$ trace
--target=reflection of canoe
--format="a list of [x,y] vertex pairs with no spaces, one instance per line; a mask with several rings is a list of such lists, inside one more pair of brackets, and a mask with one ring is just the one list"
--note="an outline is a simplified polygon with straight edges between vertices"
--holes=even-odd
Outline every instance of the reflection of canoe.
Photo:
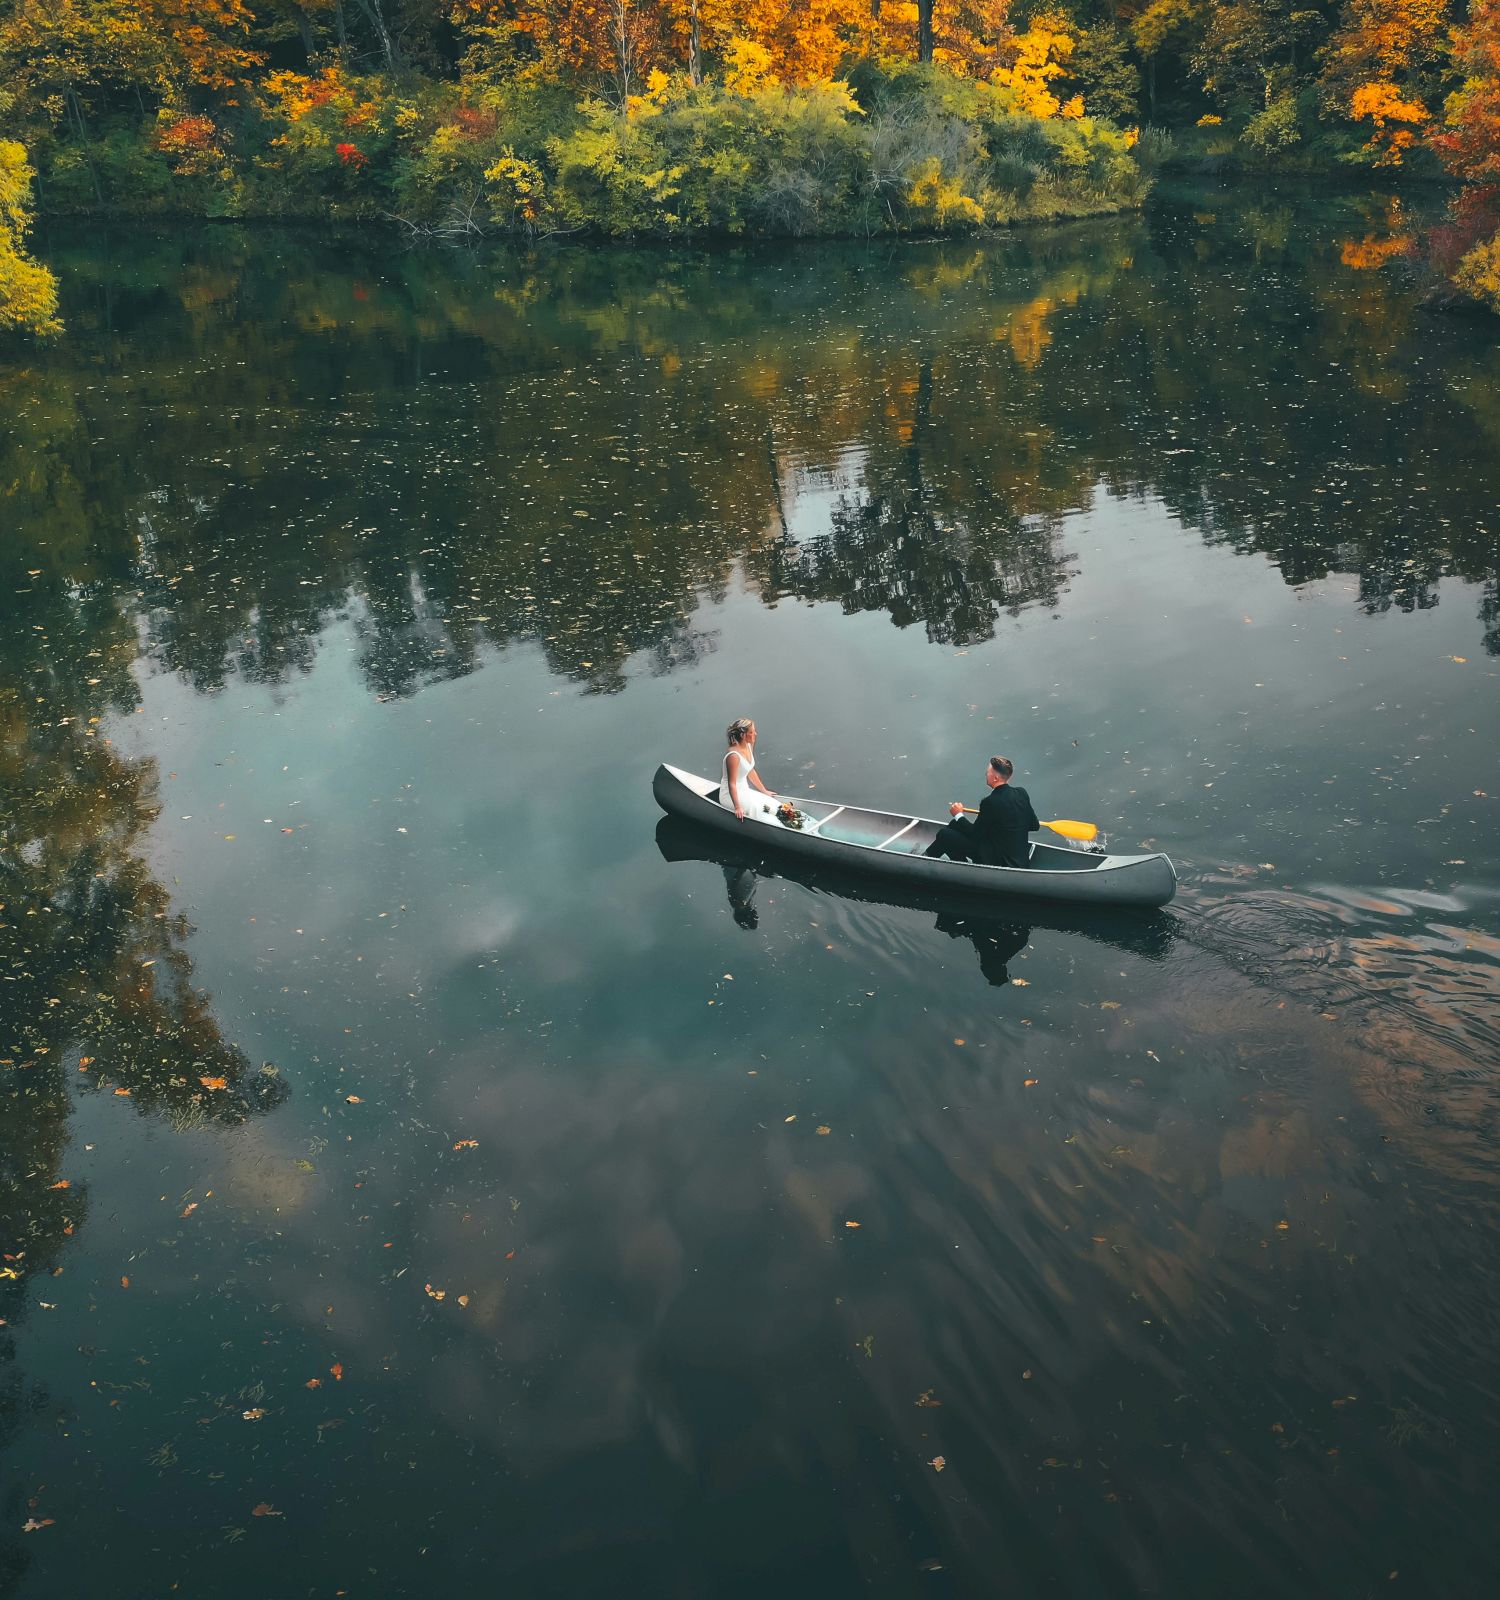
[[797,883],[814,893],[877,906],[890,906],[936,914],[939,931],[973,937],[1000,934],[1013,928],[1047,929],[1076,934],[1157,961],[1169,951],[1177,931],[1176,919],[1168,913],[1135,909],[1051,904],[879,880],[826,863],[765,851],[760,834],[741,828],[739,836],[667,815],[658,822],[655,837],[661,856],[669,862],[701,861],[725,869],[731,907],[753,904],[756,879]]
[[717,803],[718,786],[713,781],[664,764],[658,768],[653,781],[654,796],[665,811],[784,856],[880,877],[889,883],[976,896],[1000,896],[1110,906],[1160,907],[1171,900],[1176,890],[1176,872],[1165,854],[1121,855],[1091,853],[1033,843],[1027,868],[1009,868],[925,857],[924,853],[941,824],[932,820],[787,795],[807,820],[801,830],[786,828],[771,813],[741,821]]

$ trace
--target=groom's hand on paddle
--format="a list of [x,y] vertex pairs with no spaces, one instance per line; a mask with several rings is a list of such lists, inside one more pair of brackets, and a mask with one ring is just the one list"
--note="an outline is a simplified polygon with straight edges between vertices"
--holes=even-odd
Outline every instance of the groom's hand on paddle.
[[962,815],[965,809],[960,802],[952,802],[949,807],[950,815],[956,817]]

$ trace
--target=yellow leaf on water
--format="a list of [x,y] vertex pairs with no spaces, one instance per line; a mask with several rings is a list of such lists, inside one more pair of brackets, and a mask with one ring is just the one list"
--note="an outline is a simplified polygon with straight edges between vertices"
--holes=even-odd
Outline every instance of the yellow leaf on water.
[[933,1470],[940,1473],[945,1469],[946,1463],[945,1457],[941,1455],[936,1455],[929,1463]]
[[279,1517],[284,1514],[274,1509],[268,1502],[261,1502],[252,1509],[252,1516],[259,1517]]
[[831,1134],[831,1128],[826,1125],[819,1125],[815,1130],[817,1135],[824,1136]]
[[227,1089],[227,1078],[220,1076],[201,1076],[200,1083],[209,1090],[220,1091]]
[[1014,986],[1029,986],[1029,980],[1022,978],[1015,978],[1011,980]]
[[361,1098],[357,1095],[351,1094],[345,1097],[348,1104],[358,1104],[362,1103]]
[[858,1221],[846,1220],[845,1225],[846,1229],[857,1229],[861,1227],[861,1225]]

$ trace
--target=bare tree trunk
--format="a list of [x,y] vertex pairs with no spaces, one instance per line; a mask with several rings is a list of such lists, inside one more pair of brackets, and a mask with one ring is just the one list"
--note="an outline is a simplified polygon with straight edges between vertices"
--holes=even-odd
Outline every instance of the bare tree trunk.
[[395,47],[383,13],[382,0],[359,0],[360,8],[369,20],[375,31],[380,44],[387,72],[394,71],[397,63],[398,53]]
[[306,61],[310,64],[315,47],[311,22],[306,12],[300,4],[294,4],[293,8],[300,33],[300,39]]
[[615,73],[621,110],[626,111],[636,73],[636,41],[630,0],[611,0],[611,22],[615,59]]
[[934,40],[933,15],[935,0],[918,0],[918,60],[926,64],[933,60]]
[[689,70],[690,80],[694,87],[700,86],[703,80],[702,64],[700,12],[700,0],[689,0]]
[[336,32],[341,56],[347,56],[348,50],[348,39],[343,0],[335,0]]
[[94,163],[89,153],[87,130],[81,106],[75,89],[70,82],[66,90],[66,99],[72,111],[79,137],[80,152],[89,173],[91,184],[98,204],[102,210],[104,205],[102,193]]

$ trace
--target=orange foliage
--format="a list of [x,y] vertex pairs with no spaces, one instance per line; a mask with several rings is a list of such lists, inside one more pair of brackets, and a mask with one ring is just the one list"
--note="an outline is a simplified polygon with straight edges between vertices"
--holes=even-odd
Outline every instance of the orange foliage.
[[1461,88],[1446,100],[1444,126],[1432,136],[1431,143],[1450,171],[1466,183],[1486,190],[1500,184],[1500,0],[1473,0],[1467,25],[1453,32],[1454,59],[1465,75]]
[[1403,96],[1395,84],[1388,81],[1363,83],[1355,89],[1350,101],[1350,114],[1354,121],[1370,120],[1376,130],[1367,147],[1377,165],[1399,165],[1406,150],[1416,142],[1415,127],[1430,119],[1431,114],[1420,100]]
[[1383,238],[1371,236],[1359,241],[1350,239],[1343,242],[1340,252],[1340,263],[1355,270],[1375,270],[1381,268],[1391,260],[1412,253],[1414,249],[1414,241],[1411,235],[1400,234]]

